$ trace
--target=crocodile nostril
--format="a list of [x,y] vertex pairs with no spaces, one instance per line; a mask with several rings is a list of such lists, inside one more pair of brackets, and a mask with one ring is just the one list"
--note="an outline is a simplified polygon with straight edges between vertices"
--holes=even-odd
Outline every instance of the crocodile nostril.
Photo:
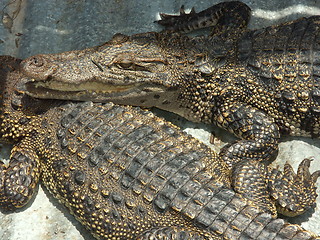
[[29,78],[40,80],[45,80],[53,73],[55,66],[56,66],[54,62],[49,60],[47,56],[37,55],[36,56],[32,56],[22,61],[20,65],[20,69],[25,76]]
[[43,66],[45,62],[43,58],[41,57],[33,56],[35,57],[31,57],[29,60],[29,65],[32,66],[39,67]]

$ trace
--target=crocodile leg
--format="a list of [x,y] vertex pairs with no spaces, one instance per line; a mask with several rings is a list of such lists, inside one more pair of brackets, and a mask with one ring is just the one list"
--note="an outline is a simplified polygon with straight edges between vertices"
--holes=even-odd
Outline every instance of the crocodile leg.
[[181,7],[180,11],[180,15],[172,15],[160,13],[161,20],[157,21],[158,24],[165,26],[167,30],[171,31],[184,32],[188,32],[199,29],[203,28],[212,27],[212,35],[213,35],[225,32],[241,31],[246,28],[250,18],[251,9],[245,4],[236,0],[231,2],[223,2],[215,5],[198,13],[195,12],[194,8],[192,8],[191,12],[187,14],[184,10],[184,6]]
[[271,213],[275,218],[277,215],[277,211],[274,203],[271,198],[268,190],[267,167],[263,163],[255,161],[248,161],[244,162],[239,162],[233,167],[233,171],[231,176],[232,180],[232,184],[235,191],[239,193],[246,198],[250,200],[266,212]]
[[[218,113],[213,115],[220,126],[234,133],[243,139],[223,147],[220,153],[220,158],[227,163],[229,167],[233,170],[232,181],[235,191],[241,194],[255,202],[275,215],[277,211],[285,215],[293,216],[302,214],[314,204],[317,196],[315,184],[320,173],[320,170],[311,175],[309,172],[310,160],[305,160],[300,164],[297,175],[287,163],[283,173],[276,169],[268,169],[262,161],[270,159],[276,151],[278,147],[279,131],[277,126],[272,119],[262,112],[246,105],[238,103],[229,108],[224,108]],[[275,209],[274,202],[276,200],[277,210]]]
[[20,208],[27,204],[34,192],[38,182],[40,173],[39,159],[36,153],[32,149],[28,148],[28,139],[24,141],[14,147],[11,151],[10,161],[8,166],[1,162],[0,165],[0,208],[8,211]]
[[269,116],[261,111],[241,103],[235,103],[233,104],[226,102],[225,106],[213,113],[213,121],[223,128],[233,133],[237,136],[243,139],[230,144],[221,149],[220,154],[221,159],[227,163],[230,168],[239,161],[248,161],[253,160],[258,161],[271,159],[271,158],[278,148],[278,143],[280,136],[278,127]]

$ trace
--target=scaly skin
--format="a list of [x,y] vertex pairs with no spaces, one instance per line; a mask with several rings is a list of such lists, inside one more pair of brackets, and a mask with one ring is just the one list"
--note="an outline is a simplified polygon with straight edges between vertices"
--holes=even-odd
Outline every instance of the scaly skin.
[[[245,4],[238,2],[228,2],[219,4],[197,14],[193,10],[189,15],[182,11],[181,16],[163,15],[159,23],[165,25],[168,30],[158,33],[144,33],[131,36],[115,35],[113,39],[103,45],[89,49],[58,54],[34,56],[24,61],[23,71],[35,81],[28,84],[28,91],[33,96],[45,98],[64,98],[77,100],[112,101],[116,103],[150,107],[154,106],[177,113],[193,121],[209,123],[213,123],[233,133],[242,139],[223,148],[220,154],[221,158],[231,166],[240,161],[272,159],[278,148],[279,137],[285,135],[318,137],[320,133],[320,90],[319,86],[320,70],[320,16],[315,16],[257,30],[245,30],[251,11]],[[176,31],[184,31],[212,25],[213,29],[209,37],[190,37],[181,35]]]
[[[9,165],[0,163],[0,207],[4,210],[11,210],[22,207],[29,201],[40,178],[48,190],[98,239],[182,239],[237,239],[241,237],[247,239],[270,239],[274,237],[278,239],[320,239],[297,225],[288,224],[284,220],[272,218],[276,203],[272,196],[278,195],[282,202],[290,199],[289,195],[302,196],[294,211],[300,213],[309,208],[316,199],[315,184],[320,172],[308,173],[310,160],[306,160],[301,164],[297,175],[291,171],[267,170],[260,162],[244,163],[234,166],[235,171],[231,172],[212,150],[186,134],[180,132],[178,128],[146,111],[135,108],[118,106],[111,103],[103,104],[95,104],[91,102],[66,102],[55,100],[39,100],[25,95],[25,83],[30,80],[24,77],[19,70],[20,61],[3,55],[0,59],[1,105],[1,120],[0,140],[13,144]],[[235,193],[231,188],[231,184],[239,188],[249,186],[248,192],[252,196]],[[292,203],[288,202],[287,211],[292,211]]]

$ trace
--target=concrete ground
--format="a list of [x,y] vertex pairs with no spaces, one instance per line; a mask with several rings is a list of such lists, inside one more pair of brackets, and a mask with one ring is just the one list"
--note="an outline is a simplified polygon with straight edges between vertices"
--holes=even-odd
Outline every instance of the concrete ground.
[[[182,4],[187,8],[195,7],[198,11],[208,7],[219,1],[213,0],[209,1],[189,0],[162,0],[155,1],[133,0],[98,0],[94,1],[76,0],[41,0],[1,0],[0,5],[4,18],[0,27],[0,55],[7,54],[22,58],[41,53],[53,53],[89,47],[100,44],[110,39],[112,35],[118,32],[129,34],[150,31],[160,31],[160,27],[153,23],[159,11],[169,13],[177,12]],[[40,240],[84,239],[88,240],[93,238],[81,225],[77,223],[67,211],[40,186],[38,192],[29,205],[18,211],[10,214],[0,214],[0,240]],[[271,24],[295,19],[301,16],[320,15],[320,0],[243,0],[254,10],[250,28],[260,28]],[[311,171],[320,170],[320,143],[319,139],[297,138],[285,138],[280,145],[279,155],[273,164],[282,166],[286,161],[296,167],[303,158],[312,156],[316,159],[312,162]],[[233,137],[225,131],[201,124],[194,124],[172,114],[168,114],[161,111],[156,111],[159,115],[163,116],[181,127],[186,131],[207,143],[212,130],[218,139],[215,148],[221,147],[225,142],[232,141]],[[307,229],[320,234],[320,196],[315,211],[289,221],[299,223]],[[2,151],[3,157],[7,156],[8,147],[3,147]],[[317,185],[320,189],[320,179]]]

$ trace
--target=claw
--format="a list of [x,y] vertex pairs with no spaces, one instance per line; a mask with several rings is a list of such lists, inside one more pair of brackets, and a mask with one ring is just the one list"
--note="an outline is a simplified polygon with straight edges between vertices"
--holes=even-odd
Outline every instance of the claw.
[[189,14],[196,14],[195,8],[193,6]]
[[304,179],[308,179],[310,178],[310,174],[309,169],[311,161],[313,161],[313,158],[307,158],[303,160],[300,164],[298,168],[297,175],[297,176],[301,176],[302,181]]
[[163,13],[159,13],[161,20],[165,20],[165,19],[170,17],[170,15]]
[[284,168],[283,175],[287,177],[286,178],[289,180],[287,181],[293,181],[295,174],[295,173],[291,165],[287,162],[286,162],[284,166]]
[[184,8],[184,6],[183,4],[180,8],[180,15],[186,15]]
[[312,182],[316,183],[318,178],[320,177],[320,170],[319,170],[315,172],[311,175],[311,178]]

